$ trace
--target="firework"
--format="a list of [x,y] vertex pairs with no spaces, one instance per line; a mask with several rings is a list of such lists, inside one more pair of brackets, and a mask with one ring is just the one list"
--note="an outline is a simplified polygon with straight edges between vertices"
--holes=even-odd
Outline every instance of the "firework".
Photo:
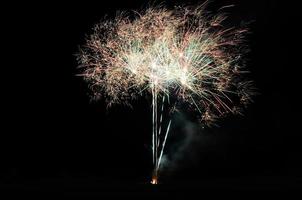
[[201,124],[209,126],[215,123],[215,121],[229,113],[241,113],[241,109],[251,101],[252,86],[251,82],[243,79],[246,72],[243,67],[241,56],[245,51],[243,43],[243,37],[246,29],[227,28],[222,25],[227,16],[223,14],[212,15],[205,11],[205,4],[196,8],[186,7],[178,7],[171,10],[161,7],[149,8],[139,13],[125,14],[120,14],[111,20],[104,20],[95,26],[92,34],[88,37],[85,45],[81,47],[78,57],[79,65],[82,70],[80,75],[87,81],[95,99],[102,98],[106,100],[108,107],[117,104],[123,104],[130,105],[132,100],[142,96],[152,96],[152,143],[154,170],[152,183],[157,183],[158,172],[171,123],[171,115],[181,107],[185,107],[197,116]]

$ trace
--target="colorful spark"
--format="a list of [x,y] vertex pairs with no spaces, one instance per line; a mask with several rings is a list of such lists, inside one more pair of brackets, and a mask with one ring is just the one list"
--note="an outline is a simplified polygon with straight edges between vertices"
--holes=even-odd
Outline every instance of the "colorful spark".
[[[140,13],[136,12],[131,15],[119,14],[112,20],[105,20],[95,26],[92,34],[88,37],[85,45],[81,47],[77,58],[81,69],[81,75],[87,81],[95,99],[102,98],[106,100],[108,107],[114,104],[123,104],[130,105],[131,101],[141,96],[152,96],[152,122],[153,126],[152,137],[152,143],[154,170],[151,183],[157,183],[159,169],[164,149],[171,124],[171,118],[165,121],[169,123],[163,123],[163,117],[169,118],[180,106],[185,106],[199,117],[201,124],[209,126],[214,124],[216,120],[230,113],[236,114],[241,113],[241,108],[250,103],[253,90],[252,82],[245,79],[246,72],[242,63],[242,56],[245,52],[243,41],[247,29],[225,28],[224,23],[226,17],[222,12],[214,16],[205,10],[206,3],[196,8],[188,7],[178,7],[171,10],[163,7],[152,7]],[[169,105],[167,110],[164,105]]]

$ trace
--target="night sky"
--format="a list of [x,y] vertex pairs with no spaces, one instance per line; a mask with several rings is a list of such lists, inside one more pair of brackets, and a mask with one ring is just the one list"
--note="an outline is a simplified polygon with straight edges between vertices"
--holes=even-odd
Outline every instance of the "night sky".
[[[250,33],[247,37],[247,43],[250,47],[250,51],[246,56],[247,65],[259,93],[254,99],[254,103],[244,112],[245,116],[234,116],[218,122],[219,127],[205,130],[200,134],[196,125],[190,123],[194,128],[193,139],[181,153],[175,164],[162,175],[163,184],[155,187],[148,184],[152,169],[150,145],[151,141],[151,114],[150,99],[143,99],[133,102],[133,108],[116,106],[107,111],[104,101],[91,102],[88,93],[87,84],[79,77],[75,55],[94,25],[107,14],[110,19],[118,10],[124,11],[145,8],[148,1],[128,0],[112,0],[108,1],[57,3],[14,4],[8,7],[14,11],[9,13],[6,32],[10,36],[1,39],[8,43],[6,50],[8,54],[2,67],[9,71],[1,76],[6,84],[2,114],[6,117],[2,120],[1,147],[0,188],[12,193],[19,191],[25,193],[44,194],[49,193],[69,196],[88,195],[97,196],[126,195],[145,196],[195,194],[204,189],[209,193],[217,191],[285,191],[289,188],[300,188],[298,181],[301,177],[300,151],[298,131],[294,131],[295,118],[293,113],[297,112],[291,85],[296,81],[293,77],[296,65],[290,55],[288,43],[293,44],[295,35],[286,31],[296,26],[293,21],[298,15],[286,5],[273,0],[253,1],[225,0],[213,0],[207,9],[214,11],[225,5],[235,4],[235,7],[228,9],[229,16],[227,23],[237,27],[241,22],[249,23]],[[173,127],[176,135],[167,145],[170,152],[176,149],[181,137],[181,122]],[[199,2],[197,1],[169,1],[168,6],[185,2]]]

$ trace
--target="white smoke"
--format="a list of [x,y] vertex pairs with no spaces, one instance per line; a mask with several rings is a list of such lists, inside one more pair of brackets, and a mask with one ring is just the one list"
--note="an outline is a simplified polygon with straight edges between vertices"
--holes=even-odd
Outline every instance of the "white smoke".
[[171,130],[171,132],[168,139],[167,144],[161,163],[160,167],[160,171],[163,174],[170,174],[182,169],[185,167],[189,167],[199,163],[203,157],[209,149],[215,149],[215,151],[221,149],[221,144],[218,143],[223,138],[223,134],[221,135],[200,126],[200,124],[191,121],[183,114],[177,113],[173,119]]

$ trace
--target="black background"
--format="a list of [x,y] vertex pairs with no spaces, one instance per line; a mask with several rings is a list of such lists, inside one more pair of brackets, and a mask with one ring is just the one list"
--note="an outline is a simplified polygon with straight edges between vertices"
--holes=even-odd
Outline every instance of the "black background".
[[[295,22],[298,16],[292,5],[270,0],[261,1],[215,0],[209,6],[209,10],[214,11],[225,5],[236,4],[229,11],[228,24],[237,25],[242,21],[251,22],[249,26],[251,33],[246,38],[251,50],[247,55],[248,67],[260,94],[254,98],[254,103],[245,111],[245,117],[232,117],[220,123],[220,127],[209,131],[211,135],[211,146],[195,150],[201,154],[184,160],[182,167],[167,176],[163,184],[156,187],[147,184],[150,178],[151,164],[151,155],[147,147],[150,143],[151,133],[151,111],[148,100],[135,101],[132,108],[117,106],[107,111],[104,102],[90,102],[86,84],[77,76],[78,70],[74,54],[78,52],[78,46],[85,43],[85,35],[90,33],[93,26],[106,14],[110,17],[118,10],[133,10],[146,7],[148,1],[137,1],[131,0],[123,1],[113,0],[108,1],[59,3],[50,2],[46,3],[16,4],[9,6],[9,11],[4,17],[7,27],[3,32],[8,34],[1,39],[7,46],[3,48],[8,55],[4,58],[2,80],[5,86],[3,98],[3,130],[1,134],[2,139],[0,180],[1,188],[10,191],[58,193],[62,192],[66,195],[162,195],[189,194],[199,193],[202,188],[208,191],[224,190],[229,191],[286,191],[290,188],[299,188],[298,180],[301,176],[300,164],[299,131],[294,131],[297,94],[293,88],[297,80],[293,78],[297,65],[293,60],[294,55],[289,44],[294,46],[298,33],[290,33],[298,26]],[[167,6],[176,5],[170,1]],[[173,1],[180,4],[184,1]]]

